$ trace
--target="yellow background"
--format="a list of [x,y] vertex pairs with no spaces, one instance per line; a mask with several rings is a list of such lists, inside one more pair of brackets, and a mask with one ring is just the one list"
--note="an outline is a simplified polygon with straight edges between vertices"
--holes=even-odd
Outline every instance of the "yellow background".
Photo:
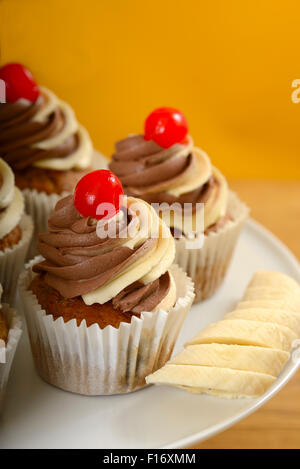
[[105,0],[1,0],[0,4],[1,32],[1,62],[18,61],[27,65],[40,83],[54,90],[59,96],[72,104],[80,121],[88,128],[96,148],[109,155],[113,152],[113,142],[132,132],[141,132],[145,116],[155,107],[165,105],[177,107],[186,114],[194,141],[209,153],[214,163],[229,177],[300,178],[300,105],[292,102],[292,81],[300,77],[299,43],[300,19],[300,1],[242,0]]

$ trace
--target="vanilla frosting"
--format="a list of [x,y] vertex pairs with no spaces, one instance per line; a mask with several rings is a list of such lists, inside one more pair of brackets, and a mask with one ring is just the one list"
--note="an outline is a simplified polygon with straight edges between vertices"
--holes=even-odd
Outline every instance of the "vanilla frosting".
[[91,163],[93,150],[91,141],[87,132],[77,121],[73,110],[68,104],[61,100],[52,92],[45,88],[41,87],[41,93],[36,102],[33,103],[22,98],[14,103],[2,104],[0,108],[0,156],[8,162],[14,169],[21,170],[29,166],[34,166],[46,169],[58,170],[83,169],[89,167]]
[[1,239],[13,230],[19,223],[24,211],[24,202],[22,194],[19,189],[14,186],[14,176],[10,167],[0,158],[0,239]]

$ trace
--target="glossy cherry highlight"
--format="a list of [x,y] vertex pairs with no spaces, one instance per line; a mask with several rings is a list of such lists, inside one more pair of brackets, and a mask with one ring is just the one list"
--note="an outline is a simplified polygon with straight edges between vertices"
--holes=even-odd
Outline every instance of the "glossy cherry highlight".
[[188,126],[187,121],[183,113],[176,109],[168,107],[162,107],[155,110],[149,114],[145,121],[144,130],[144,136],[145,140],[154,140],[159,145],[164,148],[168,148],[177,143],[181,143],[186,137],[188,133]]
[[101,169],[87,174],[77,183],[74,194],[74,205],[80,214],[85,217],[90,217],[100,219],[104,218],[108,219],[115,215],[119,211],[124,191],[121,183],[117,176],[109,170]]
[[40,93],[39,87],[29,70],[21,64],[17,63],[9,63],[0,68],[0,78],[5,82],[6,88],[6,101],[13,103],[22,98],[26,99],[32,102],[36,101]]

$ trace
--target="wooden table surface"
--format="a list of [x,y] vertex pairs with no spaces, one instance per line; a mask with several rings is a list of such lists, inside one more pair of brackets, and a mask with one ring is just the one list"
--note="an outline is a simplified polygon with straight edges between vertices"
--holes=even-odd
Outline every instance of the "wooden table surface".
[[[300,448],[300,369],[287,385],[272,399],[259,410],[230,429],[200,444],[193,446],[193,448],[225,449],[242,448]],[[300,259],[300,181],[252,181],[231,181],[230,185],[250,207],[252,217],[269,229],[288,246],[293,253]]]

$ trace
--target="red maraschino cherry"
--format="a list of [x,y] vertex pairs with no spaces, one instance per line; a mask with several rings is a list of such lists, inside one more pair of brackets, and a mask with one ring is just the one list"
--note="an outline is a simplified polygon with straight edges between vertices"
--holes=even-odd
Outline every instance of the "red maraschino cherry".
[[168,107],[162,107],[155,110],[149,114],[145,121],[144,130],[144,136],[145,140],[154,140],[159,145],[164,148],[168,148],[177,143],[182,143],[188,134],[188,126],[186,118],[179,110]]
[[[124,192],[121,182],[115,174],[108,170],[100,169],[89,173],[81,178],[79,182],[77,183],[74,194],[74,204],[77,210],[82,216],[95,218],[99,220],[105,217],[107,219],[116,214],[119,210]],[[107,204],[111,204],[111,210],[109,209]]]
[[27,68],[22,65],[18,63],[9,63],[0,68],[0,79],[4,80],[6,87],[6,101],[13,103],[22,98],[26,99],[32,102],[36,101],[40,93],[39,87],[33,77],[31,73]]

